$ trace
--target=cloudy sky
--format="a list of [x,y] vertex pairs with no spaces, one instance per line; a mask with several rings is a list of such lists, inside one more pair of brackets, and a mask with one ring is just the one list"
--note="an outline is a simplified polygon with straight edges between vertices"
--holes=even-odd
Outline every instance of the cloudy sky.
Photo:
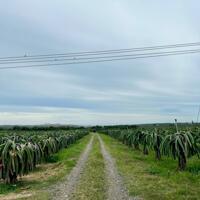
[[[86,64],[39,68],[0,70],[0,124],[29,124],[60,123],[89,125],[90,124],[133,124],[140,123],[173,122],[174,117],[181,121],[189,121],[196,120],[200,98],[200,54],[190,55],[112,62],[94,64]],[[196,42],[200,42],[200,28],[199,24],[200,14],[198,1],[176,0],[163,1],[159,0],[150,1],[140,0],[60,0],[53,1],[48,0],[7,0],[0,3],[0,57],[9,56],[18,56],[39,54],[58,53],[126,48]]]

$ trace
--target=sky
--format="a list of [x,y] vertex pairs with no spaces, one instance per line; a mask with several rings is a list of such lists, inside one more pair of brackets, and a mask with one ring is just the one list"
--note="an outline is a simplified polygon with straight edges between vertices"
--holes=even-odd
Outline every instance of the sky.
[[[176,118],[181,122],[187,122],[196,121],[200,99],[200,62],[199,54],[187,55],[111,62],[35,68],[0,70],[0,125],[17,124],[42,124],[51,123],[86,125],[131,124],[172,122]],[[58,53],[141,47],[182,43],[200,42],[199,12],[200,2],[183,0],[170,0],[166,1],[156,0],[152,1],[140,0],[61,0],[7,0],[0,3],[0,57]]]

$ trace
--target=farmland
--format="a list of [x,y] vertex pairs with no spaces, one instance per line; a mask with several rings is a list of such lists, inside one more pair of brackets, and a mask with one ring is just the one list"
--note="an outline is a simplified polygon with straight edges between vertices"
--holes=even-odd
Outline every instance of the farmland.
[[166,156],[171,157],[178,160],[178,164],[177,169],[180,170],[185,170],[187,163],[188,158],[195,156],[199,156],[200,150],[200,129],[194,126],[192,127],[186,127],[180,130],[179,129],[177,123],[175,123],[175,128],[155,128],[157,127],[147,129],[143,128],[128,129],[128,128],[122,130],[118,129],[104,130],[104,133],[106,133],[110,136],[115,138],[119,140],[126,145],[136,150],[142,150],[144,155],[148,155],[150,150],[154,151],[155,156],[155,160],[161,160],[161,156]]
[[[59,199],[64,199],[63,197],[68,196],[72,199],[93,199],[99,200],[107,198],[112,200],[114,192],[119,199],[128,199],[128,196],[140,199],[200,199],[200,161],[199,157],[200,149],[200,128],[196,125],[178,125],[176,122],[175,125],[125,126],[94,127],[68,130],[1,130],[0,135],[1,146],[0,154],[1,171],[0,192],[1,199],[54,199],[59,196]],[[110,170],[114,171],[114,175],[110,175]],[[13,198],[14,193],[18,196]]]
[[5,135],[1,137],[1,141],[0,152],[1,158],[0,162],[1,166],[0,171],[0,178],[5,180],[6,183],[16,183],[18,175],[19,176],[25,175],[33,171],[37,164],[39,164],[43,161],[47,160],[52,154],[56,153],[61,149],[65,148],[77,140],[87,134],[83,132],[78,132],[74,133],[70,132],[66,133],[58,132],[59,133],[48,132],[41,134],[36,132],[29,134],[15,134],[8,136]]
[[13,1],[1,1],[0,12],[0,138],[0,200],[200,200],[200,69],[199,65],[200,55],[200,28],[199,24],[200,14],[200,1],[117,1],[113,0],[85,1],[11,0]]
[[[101,136],[115,160],[119,171],[124,178],[125,184],[129,191],[130,196],[139,197],[143,199],[200,199],[200,193],[199,189],[200,185],[200,170],[199,147],[199,129],[196,127],[182,127],[177,133],[175,127],[161,128],[156,129],[151,127],[152,128],[132,129],[113,129],[107,130],[106,134]],[[193,146],[190,150],[190,144],[186,144],[186,140],[183,140],[184,144],[183,145],[175,144],[175,148],[170,148],[165,142],[170,135],[173,140],[179,133],[181,138],[183,133],[190,134]],[[186,157],[186,164],[183,169],[179,162],[179,152],[187,152]],[[155,135],[162,138],[160,142],[159,149],[155,145],[158,140],[156,140]],[[156,154],[158,150],[160,150],[160,154]],[[186,149],[177,149],[182,147]],[[135,140],[140,137],[140,140]],[[168,151],[165,150],[169,147]],[[154,140],[151,140],[153,136]]]

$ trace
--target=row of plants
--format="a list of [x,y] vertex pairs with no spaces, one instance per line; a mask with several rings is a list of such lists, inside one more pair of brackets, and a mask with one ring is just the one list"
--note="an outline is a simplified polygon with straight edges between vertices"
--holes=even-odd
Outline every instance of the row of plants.
[[172,156],[176,160],[178,160],[178,170],[185,170],[187,163],[188,158],[197,155],[199,159],[200,151],[200,129],[196,127],[192,128],[188,128],[184,130],[179,130],[177,125],[175,122],[175,129],[173,128],[162,129],[162,128],[147,129],[143,128],[123,129],[105,129],[104,132],[110,136],[115,138],[132,148],[143,151],[143,155],[148,155],[150,151],[154,150],[156,160],[161,160],[162,156]]
[[20,176],[26,175],[35,169],[37,165],[48,160],[49,157],[53,154],[64,148],[66,148],[71,144],[75,143],[79,139],[86,135],[88,132],[85,130],[78,130],[74,131],[70,131],[50,132],[31,132],[23,133],[21,132],[5,134],[0,137],[0,179],[2,179],[7,183],[16,183],[18,177]]

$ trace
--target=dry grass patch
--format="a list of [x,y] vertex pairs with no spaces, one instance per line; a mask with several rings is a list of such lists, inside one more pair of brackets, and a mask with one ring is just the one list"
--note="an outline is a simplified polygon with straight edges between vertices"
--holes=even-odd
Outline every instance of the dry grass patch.
[[42,164],[38,166],[37,171],[36,171],[33,173],[27,175],[22,178],[24,182],[25,181],[30,182],[41,180],[45,181],[49,179],[50,176],[55,176],[59,174],[59,170],[63,170],[64,167],[63,164],[57,163],[50,163],[46,164]]

